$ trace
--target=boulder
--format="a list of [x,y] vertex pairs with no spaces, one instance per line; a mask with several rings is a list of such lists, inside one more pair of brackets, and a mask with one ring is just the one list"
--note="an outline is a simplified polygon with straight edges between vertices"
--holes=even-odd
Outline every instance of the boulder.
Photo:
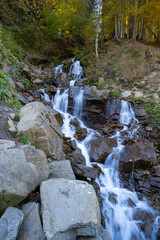
[[59,125],[52,112],[44,106],[44,104],[40,102],[33,102],[28,104],[20,110],[20,121],[17,126],[19,134],[23,135],[28,137],[29,141],[37,148],[43,150],[47,157],[50,157],[57,160],[62,159],[63,154],[62,153],[62,143],[63,145],[62,133]]
[[40,189],[42,208],[42,214],[43,226],[45,234],[47,240],[75,240],[79,236],[88,236],[92,237],[97,236],[100,227],[100,223],[101,219],[99,206],[96,194],[92,186],[86,182],[73,180],[67,180],[62,178],[60,179],[51,179],[46,181],[42,183]]
[[139,168],[144,169],[149,168],[157,163],[157,159],[156,154],[154,150],[154,146],[153,143],[152,143],[147,140],[140,140],[138,141],[130,144],[130,142],[126,145],[125,146],[120,153],[120,155],[119,159],[120,163],[119,167],[120,171],[128,173],[132,171],[134,167],[134,170]]
[[77,150],[78,151],[78,149],[76,149],[76,150],[67,156],[67,157],[71,162],[72,164],[72,162],[75,163],[79,164],[86,165],[86,161],[84,156],[83,156],[81,152],[75,152]]
[[75,119],[71,119],[70,124],[76,127],[77,127],[81,124],[80,123],[77,118],[73,118]]
[[27,162],[36,165],[39,175],[39,180],[40,182],[44,181],[48,179],[49,171],[48,163],[47,160],[46,156],[42,150],[36,149],[32,146],[29,146],[25,145],[20,148],[24,151],[26,159]]
[[113,148],[117,146],[117,142],[116,140],[112,138],[108,138],[99,136],[99,137],[95,139],[90,141],[89,143],[90,149],[90,155],[91,161],[96,162],[100,162],[104,163],[104,162],[109,154],[112,152]]
[[126,99],[124,98],[128,98],[132,96],[132,91],[127,90],[122,92],[121,93],[121,98]]
[[72,162],[72,166],[73,170],[76,175],[81,176],[86,178],[90,178],[94,179],[98,177],[98,169],[90,167],[84,166],[86,165],[78,164]]
[[20,82],[16,82],[15,85],[16,83],[16,87],[23,91],[25,89],[24,85]]
[[75,180],[75,176],[74,174],[69,160],[64,160],[62,161],[55,161],[50,163],[49,165],[51,172],[52,173],[54,178],[62,178],[66,179]]
[[9,146],[12,147],[11,143],[6,144],[1,146],[0,151],[0,213],[1,213],[9,206],[14,206],[20,202],[27,197],[29,193],[35,189],[40,183],[39,175],[35,165],[26,161],[26,158],[23,150],[21,149],[12,148],[8,148]]
[[0,240],[16,240],[17,238],[18,232],[23,221],[24,216],[22,211],[16,208],[10,207],[8,208],[7,208],[5,212],[0,219]]
[[22,206],[22,211],[24,215],[24,220],[21,227],[18,235],[17,240],[43,240],[45,239],[39,214],[39,204],[34,202],[30,202]]
[[76,139],[81,141],[85,139],[87,135],[87,129],[85,128],[77,127],[76,129],[76,133],[74,135]]

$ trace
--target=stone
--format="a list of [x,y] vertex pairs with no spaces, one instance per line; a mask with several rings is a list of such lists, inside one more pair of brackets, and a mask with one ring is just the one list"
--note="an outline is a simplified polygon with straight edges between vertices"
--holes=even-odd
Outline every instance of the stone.
[[12,79],[12,78],[6,76],[5,80],[9,82],[12,87],[15,88],[15,84],[13,80]]
[[39,179],[39,175],[35,165],[32,164],[27,162],[26,159],[24,152],[22,149],[12,148],[8,148],[9,145],[12,146],[11,143],[5,143],[0,150],[0,214],[9,206],[14,206],[20,202],[27,197],[29,193],[35,189],[40,183]]
[[44,81],[38,78],[34,80],[33,83],[39,85],[43,84],[44,82]]
[[9,129],[10,132],[15,132],[16,130],[14,123],[10,117],[8,119],[8,125],[10,126]]
[[18,232],[23,221],[24,216],[22,211],[18,209],[13,207],[8,207],[0,219],[0,240],[16,240],[17,238]]
[[116,140],[112,138],[108,138],[99,136],[95,139],[90,141],[89,143],[90,149],[90,158],[92,162],[99,162],[104,163],[104,162],[109,154],[112,152],[113,147],[115,147],[117,146],[117,142]]
[[30,69],[29,66],[22,63],[20,66],[20,69],[21,75],[28,79],[32,78],[31,77]]
[[21,148],[24,152],[26,159],[27,162],[36,165],[38,173],[39,173],[39,182],[41,182],[47,180],[49,175],[49,169],[47,160],[46,156],[42,150],[36,149],[32,146],[31,146],[23,145],[25,146],[21,146]]
[[106,104],[106,117],[111,120],[114,120],[112,119],[119,121],[121,108],[121,101],[119,100],[108,100]]
[[70,124],[76,127],[77,127],[81,124],[80,123],[77,118],[73,118],[75,119],[71,119]]
[[20,110],[20,121],[17,126],[17,127],[19,134],[23,135],[28,137],[29,141],[38,149],[39,149],[43,150],[47,157],[50,157],[54,159],[58,160],[62,159],[63,155],[62,151],[63,139],[62,132],[59,125],[52,112],[46,108],[44,104],[40,102],[33,102],[28,104]]
[[121,93],[121,98],[126,98],[131,97],[132,93],[132,91],[127,90],[122,92]]
[[62,126],[64,122],[63,123],[63,119],[62,114],[49,106],[45,106],[54,114],[54,116],[59,124],[61,126]]
[[78,164],[86,165],[86,161],[84,156],[83,156],[81,152],[74,152],[76,151],[73,152],[67,156],[70,161]]
[[72,162],[72,166],[73,170],[76,175],[81,176],[86,178],[90,178],[94,179],[98,177],[98,169],[92,167],[88,167],[84,165],[80,164],[77,164]]
[[24,98],[22,94],[18,93],[16,93],[18,99],[22,105],[26,105],[28,102],[28,101],[25,97]]
[[106,230],[101,226],[100,227],[100,231],[99,229],[98,236],[96,237],[81,237],[77,239],[79,240],[112,240],[112,239],[108,231]]
[[16,146],[15,142],[8,140],[6,140],[0,139],[0,150],[8,149],[13,148]]
[[156,154],[154,150],[154,146],[153,143],[152,143],[147,140],[140,140],[133,143],[129,143],[126,145],[125,146],[120,153],[119,160],[120,161],[119,170],[123,172],[127,173],[131,172],[134,167],[134,171],[135,170],[139,168],[145,169],[155,165],[157,163],[157,159]]
[[21,89],[19,90],[24,90],[25,89],[24,85],[20,82],[15,82],[17,88]]
[[138,118],[144,118],[142,119],[146,118],[146,112],[144,106],[137,106],[134,108],[135,116]]
[[87,135],[87,129],[85,128],[78,127],[77,126],[76,131],[75,135],[74,135],[76,139],[81,141],[85,139]]
[[135,98],[141,98],[145,95],[143,93],[139,91],[136,91],[134,92]]
[[51,179],[46,181],[42,183],[40,189],[42,208],[42,213],[43,227],[47,240],[75,240],[76,237],[85,236],[96,237],[98,233],[100,227],[100,223],[101,219],[99,206],[96,194],[92,186],[85,182],[81,181],[61,179]]
[[30,202],[22,206],[22,211],[24,215],[24,220],[21,227],[18,235],[17,240],[43,240],[45,239],[39,214],[39,204],[34,202]]
[[61,161],[55,161],[50,163],[49,166],[49,167],[54,178],[62,178],[66,179],[75,180],[75,176],[74,174],[69,160],[65,160]]
[[34,101],[34,98],[30,96],[26,99],[30,102]]

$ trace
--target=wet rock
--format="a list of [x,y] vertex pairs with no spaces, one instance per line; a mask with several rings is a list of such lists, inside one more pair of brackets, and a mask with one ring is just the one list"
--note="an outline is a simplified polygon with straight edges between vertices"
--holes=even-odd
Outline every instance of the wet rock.
[[76,139],[81,141],[85,139],[87,135],[87,129],[85,128],[77,127],[76,130],[76,132],[74,136]]
[[56,77],[55,75],[55,81],[54,81],[56,86],[60,88],[65,88],[66,86],[66,89],[69,85],[69,78],[67,73],[62,72],[62,73],[57,75]]
[[90,167],[88,167],[84,165],[80,164],[75,164],[77,163],[72,162],[72,166],[73,170],[76,175],[81,176],[86,178],[90,178],[94,179],[98,177],[98,169]]
[[87,183],[82,181],[68,180],[60,178],[62,179],[51,179],[46,181],[41,184],[40,193],[41,191],[42,213],[43,224],[45,235],[47,240],[51,239],[62,240],[75,240],[77,236],[88,236],[92,237],[97,236],[98,229],[100,228],[100,211],[98,202],[97,197],[94,190],[92,186]]
[[133,219],[137,221],[142,221],[139,224],[143,232],[144,230],[146,237],[151,238],[152,233],[153,229],[153,225],[155,216],[150,212],[146,210],[135,209],[135,210],[134,214]]
[[71,161],[65,160],[61,161],[55,161],[50,163],[49,166],[49,167],[54,178],[62,178],[66,179],[75,180],[75,176],[72,169],[70,162]]
[[73,118],[75,119],[71,119],[70,124],[76,127],[77,127],[81,124],[80,123],[77,118]]
[[24,215],[24,220],[21,227],[18,235],[17,240],[43,240],[45,239],[39,214],[39,204],[34,202],[30,202],[22,206],[22,211]]
[[120,116],[121,106],[121,101],[119,100],[108,100],[106,104],[106,116],[109,120],[113,120],[118,121]]
[[120,153],[120,159],[119,157],[120,162],[119,169],[124,172],[131,172],[134,167],[134,170],[140,168],[145,169],[150,167],[156,164],[157,162],[156,154],[155,153],[153,143],[150,142],[146,140],[139,140],[135,143],[131,144],[128,143],[125,147]]
[[117,195],[115,193],[111,192],[110,191],[109,196],[108,198],[111,203],[116,204],[117,202]]
[[35,145],[35,147],[44,151],[47,157],[50,157],[57,160],[62,159],[63,155],[62,150],[63,139],[62,138],[62,133],[59,125],[52,112],[45,107],[42,103],[38,102],[34,102],[28,104],[20,110],[20,121],[17,126],[19,134],[26,136],[27,136],[31,144]]
[[0,240],[16,240],[17,238],[18,232],[23,221],[24,216],[22,211],[16,208],[10,207],[8,208],[7,208],[5,212],[0,219]]
[[10,144],[5,146],[7,147],[3,146],[0,150],[0,213],[1,213],[9,206],[14,206],[18,203],[20,202],[27,197],[30,192],[32,191],[39,185],[40,181],[39,175],[35,165],[32,164],[27,162],[26,159],[24,152],[22,149],[13,148],[7,148],[12,145]]
[[78,151],[79,152],[75,151],[77,152],[72,152],[72,154],[67,155],[67,159],[68,159],[72,162],[79,164],[86,165],[86,161],[84,156],[82,154],[80,150],[80,152]]
[[104,162],[109,154],[112,152],[113,147],[115,147],[117,146],[117,142],[116,140],[112,138],[108,138],[102,137],[99,136],[99,137],[95,139],[90,141],[89,143],[90,147],[90,155],[91,161],[96,162],[100,162],[104,163]]
[[45,92],[47,92],[51,94],[55,94],[57,92],[57,88],[54,86],[50,85],[45,88]]

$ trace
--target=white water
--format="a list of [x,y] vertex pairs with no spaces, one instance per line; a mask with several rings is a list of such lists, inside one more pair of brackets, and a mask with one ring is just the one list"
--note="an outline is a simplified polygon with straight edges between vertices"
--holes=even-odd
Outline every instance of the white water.
[[[137,125],[135,126],[132,123],[134,119],[138,125],[138,121],[135,119],[135,115],[130,104],[125,101],[121,101],[120,122],[125,126],[122,130],[117,132],[112,138],[116,138],[118,145],[113,150],[111,154],[107,158],[104,164],[98,164],[102,171],[102,173],[99,178],[96,180],[100,187],[101,195],[103,199],[103,203],[102,212],[105,218],[105,227],[111,235],[113,240],[148,240],[143,233],[140,228],[137,221],[133,220],[133,215],[135,210],[148,210],[154,214],[154,211],[148,205],[145,199],[140,201],[137,196],[136,192],[131,191],[123,187],[123,185],[120,181],[119,174],[119,156],[121,151],[123,151],[124,145],[122,144],[124,140],[121,136],[122,131],[127,130],[129,137],[135,134],[138,128]],[[76,140],[77,146],[81,149],[82,153],[86,159],[87,166],[92,166],[89,155],[89,146],[88,144],[91,139],[95,138],[99,134],[93,130],[86,127],[82,121],[80,120],[83,108],[83,90],[81,87],[79,93],[74,99],[74,107],[73,116],[67,113],[68,105],[68,100],[69,88],[61,92],[61,89],[58,89],[53,101],[53,106],[55,110],[59,111],[63,115],[64,123],[62,127],[62,130],[65,135],[66,136]],[[74,118],[76,116],[80,123],[80,126],[87,128],[87,136],[86,139],[80,142],[74,138],[75,128],[74,126],[70,125],[70,120]],[[80,63],[76,63],[73,67],[73,64],[76,62],[73,60],[72,68],[70,68],[70,75],[73,74],[73,79],[70,85],[73,86],[75,81],[80,73],[80,68],[79,70]],[[154,232],[153,235],[152,240],[156,240],[154,237],[157,229],[157,225],[155,224]],[[133,202],[135,206],[134,207],[129,205],[129,201]],[[111,195],[115,196],[114,197],[114,201],[111,201]],[[133,125],[131,128],[130,129],[128,125]]]

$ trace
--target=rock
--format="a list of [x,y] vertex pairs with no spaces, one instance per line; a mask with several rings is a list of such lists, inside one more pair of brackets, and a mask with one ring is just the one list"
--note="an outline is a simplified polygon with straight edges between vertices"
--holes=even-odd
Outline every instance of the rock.
[[9,82],[12,87],[15,88],[15,84],[13,80],[11,79],[13,78],[7,77],[4,79]]
[[98,177],[98,169],[90,167],[84,166],[86,165],[78,164],[72,162],[72,166],[73,170],[76,175],[81,176],[86,178],[90,178],[94,179]]
[[24,85],[20,82],[15,82],[17,88],[18,88],[23,91],[25,89]]
[[62,159],[63,156],[62,151],[62,146],[63,142],[61,129],[52,112],[45,107],[42,103],[38,102],[34,102],[28,104],[20,110],[20,121],[17,126],[19,134],[21,134],[28,137],[29,140],[35,147],[44,151],[47,157],[50,157],[54,159],[58,160]]
[[112,138],[108,138],[102,137],[99,136],[99,137],[95,139],[90,141],[89,143],[90,147],[90,155],[91,161],[96,162],[100,162],[104,163],[104,162],[109,154],[112,152],[113,147],[116,147],[117,145],[117,144],[116,140]]
[[37,78],[32,82],[37,85],[41,85],[45,82],[44,81],[38,78]]
[[121,92],[121,98],[125,99],[126,98],[131,97],[132,93],[132,91],[127,91],[129,90]]
[[48,163],[47,160],[46,156],[42,150],[35,149],[34,147],[25,145],[23,146],[21,146],[21,148],[24,152],[26,157],[26,161],[29,163],[31,163],[35,165],[36,165],[39,175],[39,182],[40,182],[44,181],[48,179],[49,171]]
[[28,79],[31,79],[31,75],[29,66],[22,63],[20,66],[20,69],[21,75]]
[[77,118],[73,118],[75,119],[71,119],[70,124],[76,127],[77,127],[81,124],[80,123]]
[[42,183],[40,188],[42,207],[42,214],[43,226],[44,230],[47,240],[75,240],[77,236],[88,236],[92,237],[97,236],[100,225],[101,218],[100,217],[100,211],[98,201],[93,187],[86,182],[73,180],[67,180],[62,178],[60,179],[51,179],[46,181]]
[[68,74],[67,74],[63,72],[62,73],[55,76],[55,85],[60,88],[64,88],[69,86],[69,79]]
[[79,240],[112,240],[112,239],[108,231],[106,230],[101,226],[100,227],[100,231],[99,229],[98,236],[96,237],[81,237],[77,239]]
[[150,142],[146,140],[140,140],[136,142],[131,144],[128,143],[125,147],[120,153],[120,157],[119,158],[120,163],[119,167],[120,171],[128,173],[132,171],[132,170],[134,166],[134,170],[140,168],[145,169],[150,167],[156,164],[157,162],[156,153],[155,155],[154,147],[153,143]]
[[8,140],[6,140],[0,139],[0,150],[8,149],[13,148],[16,146],[15,142]]
[[34,98],[30,96],[31,97],[29,97],[26,99],[30,102],[34,101]]
[[146,237],[150,239],[152,234],[153,229],[153,225],[155,217],[156,216],[152,215],[154,214],[146,210],[135,209],[135,213],[134,214],[133,219],[137,221],[142,221],[139,224],[141,228],[142,229],[146,232],[145,233]]
[[110,120],[114,120],[119,121],[121,108],[121,101],[119,100],[108,100],[106,104],[106,117]]
[[61,161],[55,161],[50,163],[49,166],[49,167],[54,178],[62,178],[71,180],[75,180],[75,176],[74,174],[69,160],[65,160]]
[[85,128],[78,127],[77,126],[76,131],[75,135],[74,135],[76,139],[81,141],[85,139],[87,135],[87,129]]
[[143,93],[139,91],[135,91],[134,94],[135,94],[135,98],[140,98],[144,96],[144,94]]
[[25,97],[24,98],[22,94],[18,93],[16,93],[18,99],[22,105],[26,105],[28,102],[28,101]]
[[39,204],[34,202],[30,202],[22,206],[22,210],[24,215],[24,220],[19,232],[17,239],[18,240],[43,240],[45,239],[39,214]]
[[31,163],[27,163],[26,158],[24,152],[20,149],[16,149],[8,148],[11,143],[6,143],[1,147],[0,152],[0,213],[1,213],[9,206],[14,206],[20,202],[27,197],[29,193],[35,189],[39,184],[40,183],[39,179],[39,175],[35,165]]
[[67,157],[70,161],[78,164],[86,165],[86,161],[84,155],[83,157],[82,153],[78,152],[72,152],[72,154],[69,154]]
[[18,232],[23,221],[23,218],[24,216],[22,211],[16,208],[10,207],[8,208],[7,208],[5,212],[0,219],[0,240],[16,240],[17,238]]
[[141,119],[145,119],[146,117],[146,112],[144,106],[136,106],[134,109],[135,114],[136,118]]
[[64,122],[63,123],[63,119],[62,114],[54,109],[52,109],[54,108],[47,105],[46,108],[50,110],[54,115],[54,116],[59,124],[61,126],[62,126]]
[[9,116],[8,125],[10,126],[9,129],[10,132],[15,132],[16,130],[15,125],[14,127],[14,123],[10,117]]

